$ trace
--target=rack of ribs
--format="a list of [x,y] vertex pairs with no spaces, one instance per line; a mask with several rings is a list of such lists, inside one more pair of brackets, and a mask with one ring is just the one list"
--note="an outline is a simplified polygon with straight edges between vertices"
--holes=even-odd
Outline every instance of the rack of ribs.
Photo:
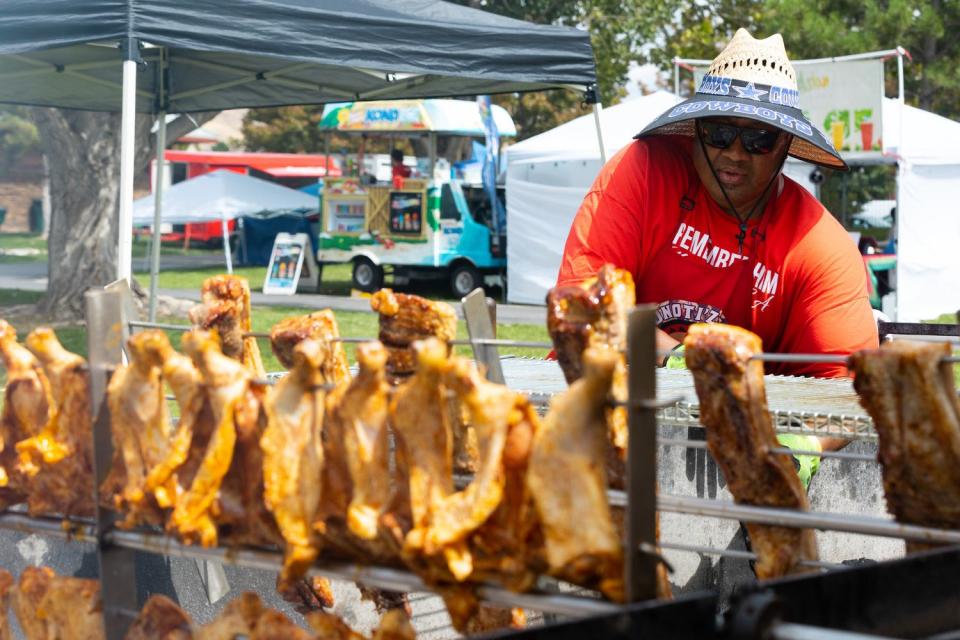
[[54,404],[49,382],[40,363],[30,351],[18,342],[15,329],[4,320],[0,320],[0,358],[7,373],[7,382],[4,392],[4,402],[0,422],[0,509],[23,501],[26,497],[26,480],[18,470],[16,443],[38,434],[49,423]]
[[[686,363],[693,375],[700,406],[700,419],[705,428],[708,449],[722,471],[729,490],[738,504],[809,510],[808,499],[789,456],[771,452],[778,444],[766,400],[762,362],[750,358],[761,351],[761,342],[758,336],[742,328],[716,324],[693,324],[685,338]],[[755,573],[759,579],[768,579],[802,571],[800,560],[817,560],[816,540],[812,530],[748,523],[746,527],[757,558]]]
[[92,448],[93,442],[90,402],[90,381],[86,361],[80,356],[66,350],[50,328],[37,328],[27,336],[26,345],[39,361],[50,384],[53,403],[48,422],[38,434],[16,444],[20,471],[31,480],[27,506],[31,514],[55,512],[67,515],[93,515],[94,500]]
[[326,381],[322,372],[326,361],[330,358],[329,344],[306,338],[293,349],[293,368],[267,394],[265,405],[268,421],[259,444],[263,452],[264,500],[275,519],[286,544],[283,568],[280,577],[281,589],[286,589],[294,581],[303,577],[319,553],[320,543],[314,524],[322,497],[322,476],[324,461],[322,434],[324,428],[326,391],[323,387]]
[[[569,385],[583,376],[583,353],[589,347],[614,350],[619,356],[613,378],[612,395],[616,400],[625,401],[627,397],[627,383],[625,355],[627,334],[627,316],[635,304],[635,288],[631,273],[606,263],[596,275],[580,284],[552,288],[547,294],[547,326],[560,366]],[[628,433],[626,408],[619,406],[605,410],[610,440],[621,460],[626,454]]]
[[415,341],[434,337],[447,344],[456,337],[457,317],[454,308],[447,303],[429,300],[415,295],[396,293],[389,289],[382,289],[371,296],[371,308],[379,314],[379,339],[388,351],[387,372],[393,383],[411,375],[416,370],[417,362],[412,346]]
[[28,567],[23,570],[12,598],[12,607],[27,640],[100,640],[105,638],[99,581],[95,580],[61,576],[46,567]]
[[107,391],[107,400],[110,413],[114,455],[110,471],[100,491],[117,510],[125,513],[127,518],[119,525],[126,528],[141,524],[162,525],[166,516],[164,508],[173,505],[169,498],[162,498],[162,504],[158,503],[157,494],[174,498],[177,494],[175,478],[170,474],[161,486],[147,488],[148,473],[169,457],[174,434],[164,393],[163,366],[172,351],[167,335],[158,330],[149,330],[131,336],[126,345],[130,363],[119,367],[111,377]]
[[551,574],[575,584],[598,589],[613,600],[623,601],[623,554],[621,541],[613,522],[607,496],[607,480],[604,463],[607,447],[604,410],[619,356],[617,352],[604,348],[589,348],[583,355],[582,375],[567,390],[553,398],[543,424],[534,437],[527,476],[527,484],[535,502],[543,530],[547,563]]
[[325,309],[305,315],[287,318],[274,325],[270,332],[270,343],[272,351],[283,366],[291,370],[294,366],[294,348],[304,340],[310,338],[325,344],[330,353],[323,361],[321,375],[326,382],[336,384],[350,380],[349,364],[340,337],[338,325],[333,311]]
[[197,329],[215,330],[219,338],[223,354],[243,363],[254,377],[264,378],[265,372],[256,338],[248,335],[251,330],[251,307],[249,283],[246,278],[230,275],[217,275],[204,281],[201,288],[201,303],[190,310],[188,316]]
[[[881,468],[888,511],[900,522],[949,529],[960,528],[960,403],[954,381],[952,365],[941,360],[951,354],[951,345],[900,341],[884,343],[879,349],[856,352],[850,359],[855,374],[854,385],[862,404],[872,418],[879,440],[878,458]],[[927,544],[907,541],[907,552],[931,548]]]

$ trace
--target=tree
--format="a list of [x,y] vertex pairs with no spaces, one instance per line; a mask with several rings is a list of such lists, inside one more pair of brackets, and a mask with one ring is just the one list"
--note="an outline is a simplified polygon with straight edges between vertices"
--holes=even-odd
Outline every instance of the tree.
[[[119,196],[120,114],[49,108],[35,108],[30,111],[49,165],[51,198],[51,218],[48,242],[48,285],[46,294],[38,304],[38,312],[56,320],[77,320],[84,316],[83,292],[90,287],[102,286],[116,279]],[[150,133],[152,116],[137,114],[136,125],[135,173],[143,172],[155,153],[155,139]],[[193,119],[181,117],[168,124],[167,139],[171,142],[213,117],[215,113],[193,114]]]
[[0,110],[0,173],[5,173],[15,166],[24,154],[39,150],[39,141],[36,128],[28,118],[28,109],[21,107],[10,107]]

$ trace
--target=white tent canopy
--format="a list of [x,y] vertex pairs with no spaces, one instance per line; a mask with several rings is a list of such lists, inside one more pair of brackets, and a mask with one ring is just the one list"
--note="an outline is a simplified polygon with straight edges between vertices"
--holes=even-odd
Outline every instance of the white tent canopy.
[[[507,151],[507,208],[508,248],[508,301],[514,303],[543,304],[547,290],[555,284],[563,247],[574,215],[601,167],[601,162],[593,115],[586,115],[509,147]],[[632,141],[634,135],[655,118],[680,100],[673,94],[663,90],[602,110],[601,123],[607,159]],[[812,191],[813,187],[808,178],[812,168],[804,163],[791,160],[785,169],[787,174]]]
[[960,123],[910,106],[901,106],[896,100],[888,99],[883,102],[884,152],[897,156],[899,163],[899,189],[896,221],[898,244],[897,279],[897,319],[901,321],[925,320],[960,309],[960,202],[957,197],[960,180]]
[[[305,193],[264,180],[222,169],[181,182],[165,189],[160,222],[174,224],[228,220],[265,211],[316,210],[318,206],[317,199]],[[154,224],[154,197],[150,195],[136,200],[133,206],[133,225]]]
[[[178,183],[165,190],[162,202],[161,223],[176,224],[220,221],[227,269],[230,274],[233,268],[227,228],[227,222],[240,216],[266,212],[298,210],[316,210],[318,205],[316,198],[305,193],[264,180],[222,169]],[[152,194],[133,202],[133,226],[154,224],[155,199]],[[159,235],[154,234],[154,243]]]

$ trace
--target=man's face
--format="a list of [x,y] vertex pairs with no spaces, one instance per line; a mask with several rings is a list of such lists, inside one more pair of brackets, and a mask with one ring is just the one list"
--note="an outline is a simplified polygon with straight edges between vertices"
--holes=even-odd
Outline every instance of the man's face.
[[[700,179],[713,199],[725,210],[729,210],[729,204],[718,184],[717,178],[739,214],[745,215],[756,205],[767,185],[779,169],[791,137],[782,132],[775,144],[772,152],[763,155],[747,153],[739,136],[725,149],[715,148],[695,140],[693,146],[693,162]],[[771,127],[750,119],[726,117],[708,119],[713,122],[758,129],[776,130]],[[707,163],[707,157],[715,170],[716,180]],[[696,136],[700,135],[700,120],[694,123],[697,128]]]

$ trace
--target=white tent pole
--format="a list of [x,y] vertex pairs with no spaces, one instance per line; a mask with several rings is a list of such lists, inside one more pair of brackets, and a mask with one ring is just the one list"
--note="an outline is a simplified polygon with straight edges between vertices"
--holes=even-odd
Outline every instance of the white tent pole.
[[674,65],[673,82],[674,80],[674,94],[679,98],[679,83],[680,61],[679,57],[674,57],[673,61]]
[[[897,58],[898,86],[899,136],[897,153],[899,157],[897,162],[898,172],[896,184],[896,219],[893,226],[894,239],[897,244],[897,252],[899,255],[898,231],[903,214],[901,206],[901,186],[904,179],[906,170],[905,163],[907,157],[905,147],[904,127],[905,105],[903,66],[903,57],[906,51],[901,45],[896,48]],[[894,314],[894,319],[899,321],[899,302],[901,295],[899,273],[899,268],[894,267],[894,288],[896,292]]]
[[221,218],[221,223],[227,272],[229,274],[233,274],[232,256],[229,241],[228,227],[226,218],[225,216]]
[[123,68],[121,131],[120,180],[118,227],[118,236],[117,277],[130,282],[131,276],[133,187],[137,73],[138,45],[136,40],[130,39],[125,46]]
[[601,116],[602,106],[599,100],[593,104],[593,110],[599,148],[601,163],[601,165],[605,165],[607,161],[605,147],[603,139],[600,114]]
[[154,197],[154,215],[152,235],[150,271],[149,314],[149,322],[155,322],[156,318],[158,278],[159,271],[161,240],[162,202],[164,186],[164,174],[166,135],[166,111],[162,110],[158,113],[157,120],[155,174]]

